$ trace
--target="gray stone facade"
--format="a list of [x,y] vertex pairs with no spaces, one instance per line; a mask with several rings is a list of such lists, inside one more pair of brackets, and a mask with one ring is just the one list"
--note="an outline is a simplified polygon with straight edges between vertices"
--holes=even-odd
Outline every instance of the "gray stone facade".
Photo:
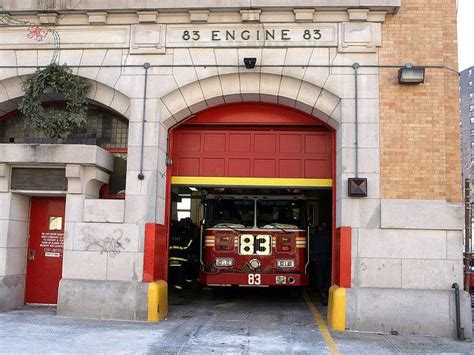
[[[11,190],[9,176],[13,166],[52,164],[65,167],[68,181],[63,271],[63,278],[59,291],[58,312],[63,315],[123,319],[143,319],[143,308],[137,304],[146,302],[143,279],[144,223],[165,223],[167,138],[169,128],[203,109],[226,103],[252,101],[268,102],[293,107],[321,119],[336,130],[336,226],[352,226],[352,288],[348,294],[347,323],[350,329],[390,331],[394,310],[389,300],[398,300],[398,323],[407,322],[398,330],[409,333],[441,335],[452,335],[451,283],[462,283],[462,206],[439,201],[383,200],[380,190],[379,68],[359,68],[359,173],[368,179],[369,195],[363,199],[348,198],[347,178],[355,174],[355,96],[353,68],[329,65],[378,65],[378,49],[383,43],[381,30],[386,15],[396,13],[400,5],[397,0],[364,1],[294,1],[290,7],[284,1],[192,1],[170,8],[167,1],[112,2],[90,1],[62,1],[60,6],[48,1],[3,1],[3,7],[14,17],[40,24],[52,24],[61,37],[60,63],[72,64],[75,73],[89,80],[93,86],[88,95],[91,101],[111,109],[127,119],[129,124],[126,196],[124,200],[99,200],[99,187],[108,181],[113,166],[111,154],[96,146],[0,144],[0,254],[0,295],[7,295],[0,308],[7,309],[22,304],[22,287],[25,275],[29,204],[28,192]],[[43,66],[51,62],[52,44],[50,37],[41,42],[28,39],[26,27],[4,27],[0,28],[0,52],[3,64],[12,68],[0,68],[0,116],[14,110],[22,96],[21,81],[35,68],[20,68],[24,65]],[[274,30],[283,37],[282,29],[289,29],[299,40],[262,41],[257,38],[257,31]],[[419,324],[412,316],[413,309],[424,309],[432,315],[430,324]],[[324,42],[309,45],[302,36],[320,28]],[[262,66],[252,70],[239,67],[245,57],[255,57]],[[124,238],[119,251],[101,244],[102,240],[118,237]],[[143,179],[139,179],[143,116],[145,117]],[[145,80],[143,63],[153,64],[149,70],[145,114],[143,110]],[[224,43],[226,29],[240,33],[240,40]],[[109,309],[121,303],[118,296],[126,289],[120,316]],[[418,308],[417,300],[427,305],[438,302],[440,309]],[[371,297],[378,298],[377,312],[371,315]],[[199,31],[200,38],[190,41],[193,31]],[[99,308],[108,299],[115,303]],[[469,311],[466,301],[462,312]]]

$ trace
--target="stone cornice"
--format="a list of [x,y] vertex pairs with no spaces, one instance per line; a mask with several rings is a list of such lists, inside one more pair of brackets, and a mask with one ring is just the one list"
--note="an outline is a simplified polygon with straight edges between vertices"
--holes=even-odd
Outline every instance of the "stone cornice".
[[306,9],[311,8],[317,11],[334,10],[344,10],[358,8],[363,8],[375,11],[385,11],[389,13],[396,13],[401,5],[401,0],[321,0],[317,1],[311,0],[293,0],[290,7],[287,0],[225,0],[221,1],[211,0],[193,0],[183,1],[155,0],[117,1],[91,0],[63,0],[59,1],[55,0],[3,0],[2,7],[7,11],[12,13],[23,12],[31,13],[52,11],[59,12],[84,12],[97,11],[118,12],[125,12],[149,10],[164,11],[177,11],[200,10],[204,9],[211,10],[230,10],[251,9],[274,10],[289,10],[305,8]]

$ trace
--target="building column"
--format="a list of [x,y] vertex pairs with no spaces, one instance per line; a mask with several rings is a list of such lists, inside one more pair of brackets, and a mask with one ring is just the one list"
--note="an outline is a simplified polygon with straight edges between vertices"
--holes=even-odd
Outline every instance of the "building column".
[[0,164],[0,311],[3,311],[20,307],[24,305],[24,296],[26,272],[26,257],[28,245],[29,221],[30,200],[28,196],[21,195],[10,192],[9,187],[9,183],[11,168],[10,164]]

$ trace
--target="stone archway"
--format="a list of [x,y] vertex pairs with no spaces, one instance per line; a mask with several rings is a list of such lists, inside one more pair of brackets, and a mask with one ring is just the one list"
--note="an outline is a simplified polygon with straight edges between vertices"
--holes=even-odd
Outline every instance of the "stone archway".
[[[89,79],[91,86],[87,98],[103,106],[108,108],[129,119],[130,113],[130,98],[118,90],[100,82]],[[21,86],[25,76],[17,76],[8,78],[0,82],[0,117],[11,112],[16,110],[21,99],[24,93]]]
[[294,108],[319,118],[334,128],[338,128],[341,122],[341,99],[332,92],[305,81],[290,77],[265,73],[233,73],[224,75],[215,76],[196,81],[175,90],[162,97],[162,101],[168,111],[162,118],[162,122],[167,128],[171,127],[195,113],[207,108],[226,103],[251,101],[256,102],[276,103]]

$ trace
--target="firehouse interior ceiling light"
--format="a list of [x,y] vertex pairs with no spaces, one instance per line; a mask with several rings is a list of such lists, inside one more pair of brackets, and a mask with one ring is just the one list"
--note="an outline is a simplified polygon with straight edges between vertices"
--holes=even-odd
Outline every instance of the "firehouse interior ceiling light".
[[425,77],[425,67],[415,66],[411,64],[406,64],[405,66],[399,69],[398,74],[398,78],[399,84],[419,84],[424,83]]
[[256,64],[256,58],[244,58],[244,62],[246,69],[254,69]]

